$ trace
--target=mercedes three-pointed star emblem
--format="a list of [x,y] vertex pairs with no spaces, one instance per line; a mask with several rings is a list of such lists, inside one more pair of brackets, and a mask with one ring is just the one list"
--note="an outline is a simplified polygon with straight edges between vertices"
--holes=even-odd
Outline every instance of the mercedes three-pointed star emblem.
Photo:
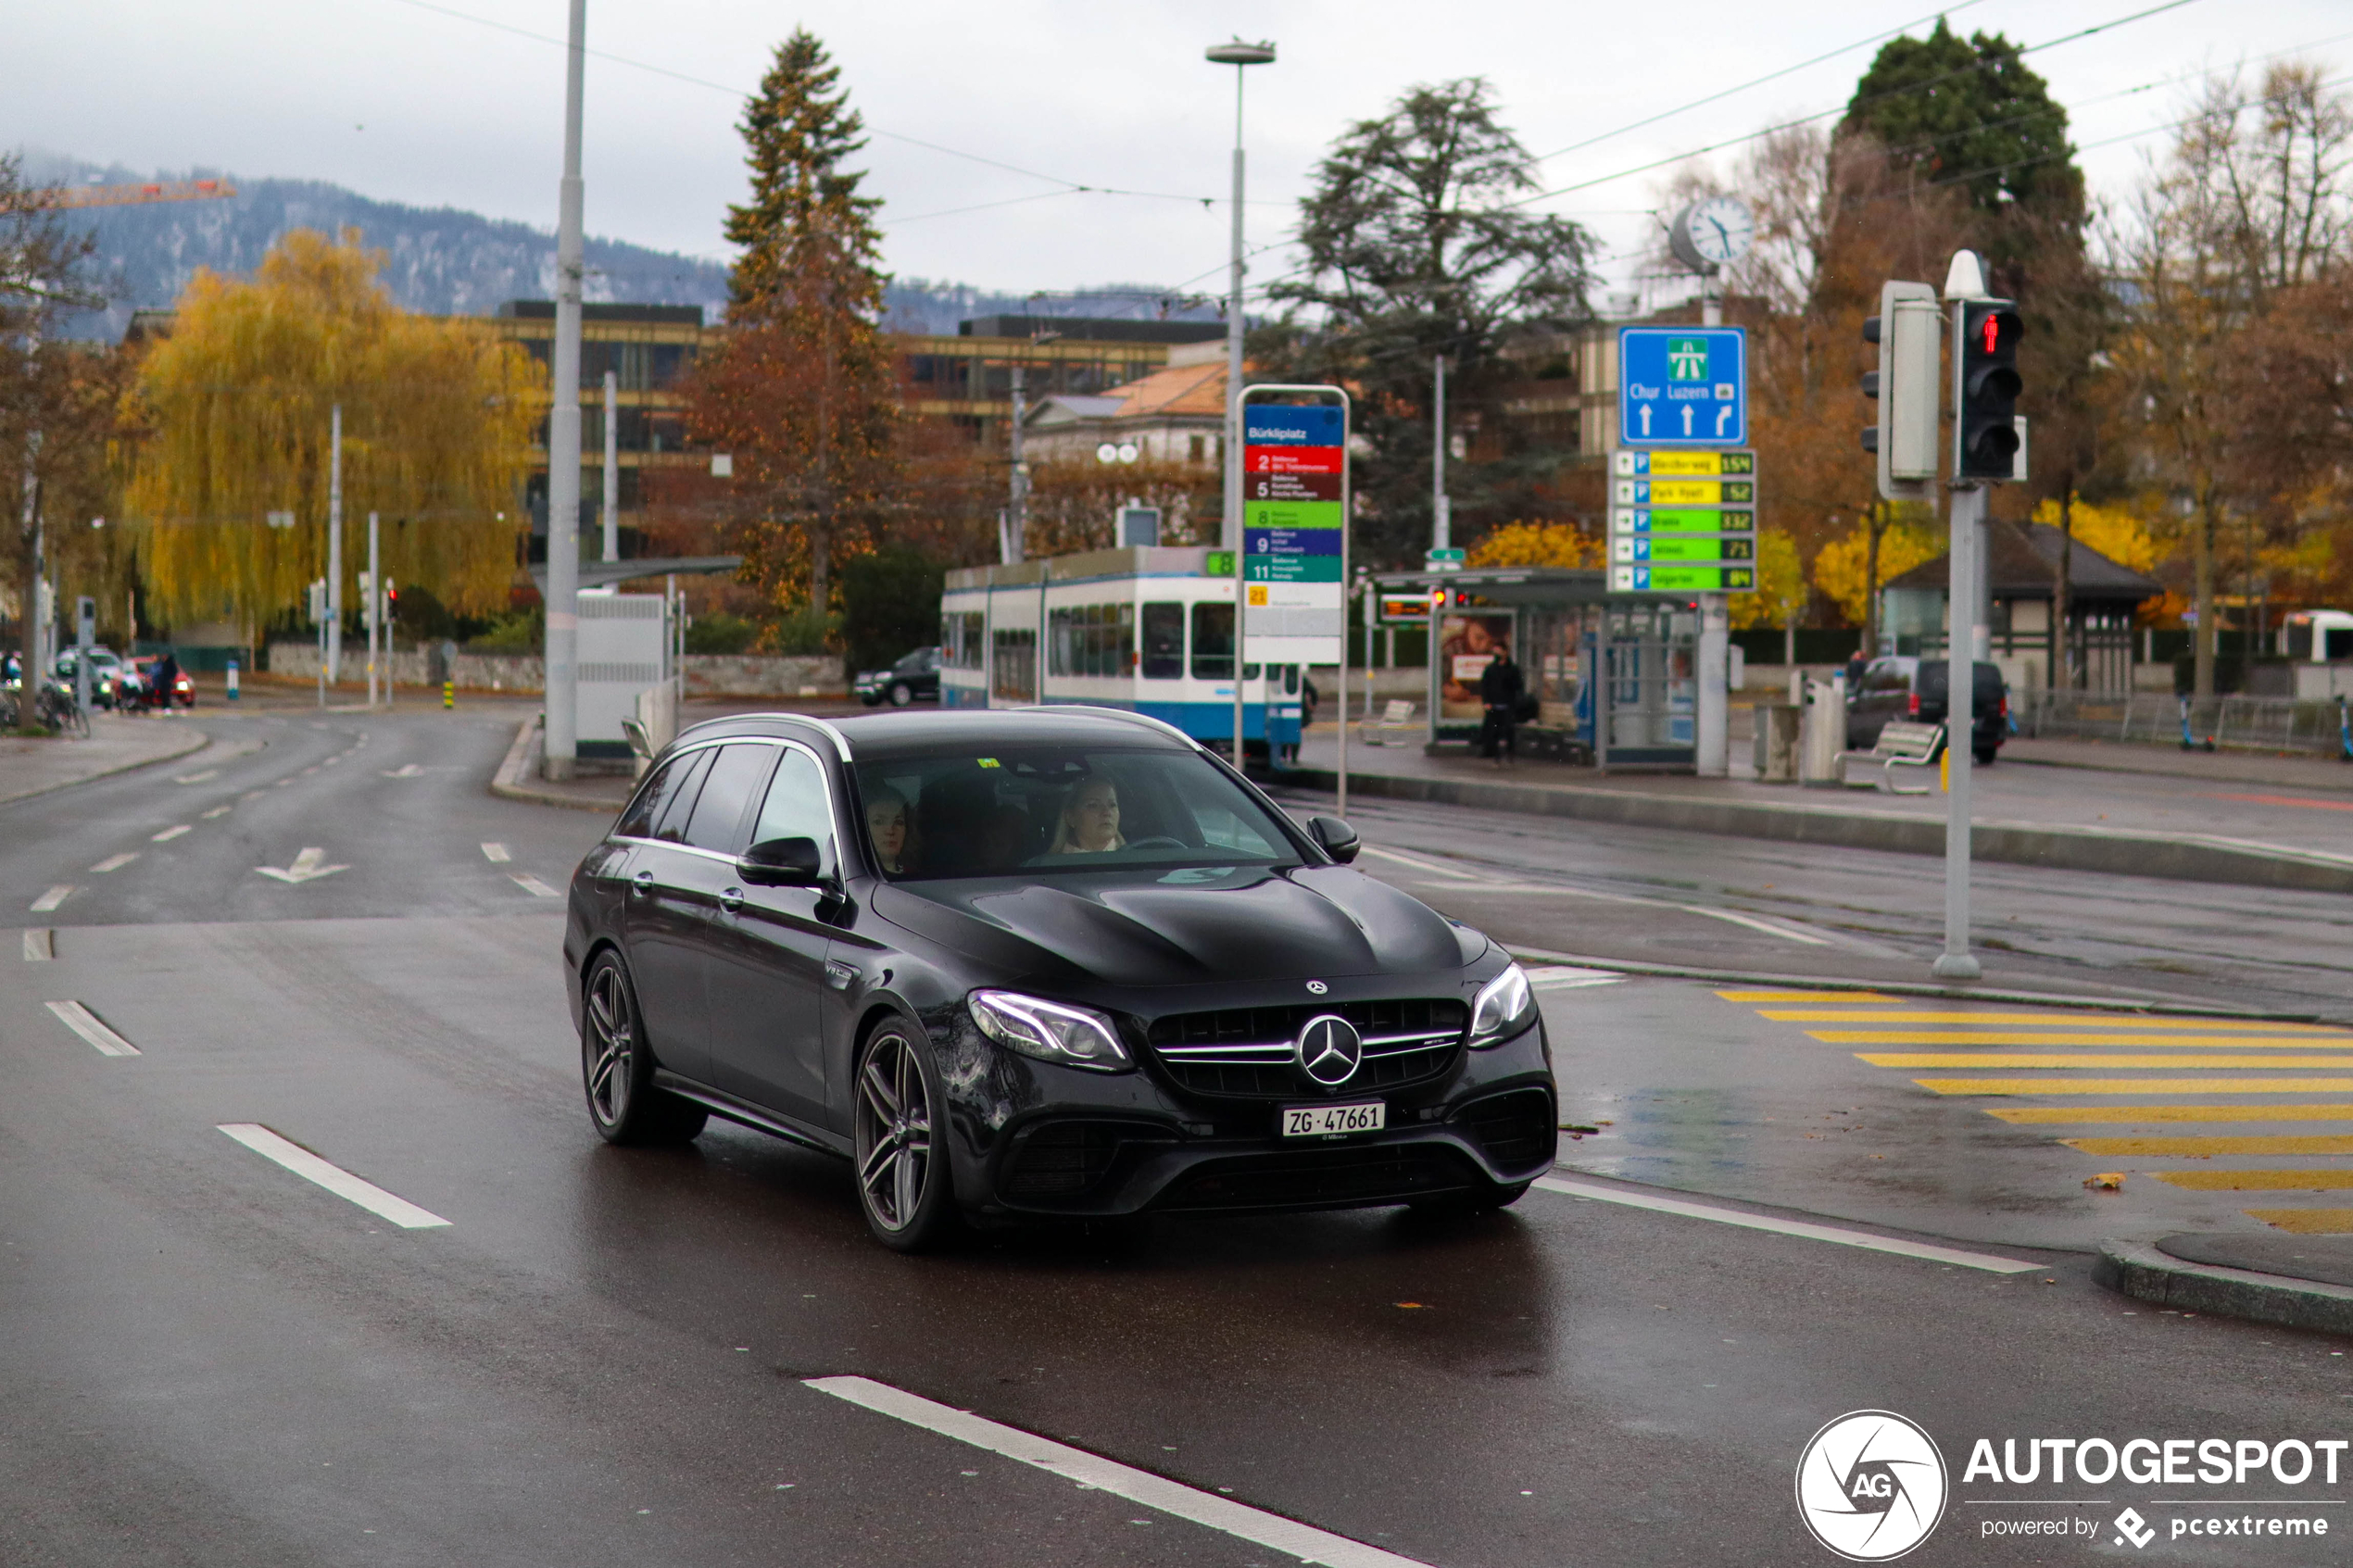
[[1327,1087],[1341,1085],[1356,1072],[1362,1058],[1362,1040],[1356,1029],[1344,1019],[1331,1014],[1320,1014],[1307,1022],[1297,1040],[1296,1059],[1302,1070],[1314,1081]]

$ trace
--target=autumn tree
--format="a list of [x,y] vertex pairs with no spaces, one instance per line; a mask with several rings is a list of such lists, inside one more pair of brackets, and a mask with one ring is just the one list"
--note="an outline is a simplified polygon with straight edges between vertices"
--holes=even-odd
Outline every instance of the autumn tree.
[[[419,316],[396,307],[378,276],[384,257],[361,246],[357,230],[334,241],[310,230],[283,234],[249,281],[199,270],[179,299],[171,334],[146,354],[127,408],[137,433],[131,495],[151,614],[163,621],[221,618],[256,629],[301,601],[307,583],[326,572],[333,409],[342,408],[344,521],[382,513],[386,575],[419,583],[461,613],[505,608],[523,519],[516,501],[534,422],[545,408],[527,355],[472,320]],[[346,548],[343,603],[355,603],[362,552]],[[270,512],[292,513],[293,528],[269,527]]]
[[802,29],[780,45],[740,125],[751,177],[750,199],[730,209],[725,236],[742,250],[731,271],[730,330],[719,347],[699,358],[686,389],[693,436],[734,457],[731,501],[746,573],[779,608],[804,596],[812,618],[822,621],[831,607],[835,555],[866,548],[891,522],[904,461],[899,440],[901,415],[888,352],[879,331],[884,288],[875,198],[859,194],[863,174],[841,167],[865,145],[862,121],[819,40]]
[[[1567,218],[1531,212],[1523,201],[1538,190],[1531,156],[1498,117],[1489,83],[1469,79],[1412,89],[1383,116],[1350,126],[1317,169],[1300,218],[1301,268],[1267,292],[1289,309],[1287,331],[1265,337],[1266,357],[1286,379],[1346,383],[1354,398],[1353,428],[1370,445],[1352,476],[1362,508],[1354,535],[1368,560],[1396,565],[1418,558],[1430,534],[1433,360],[1447,357],[1448,406],[1469,420],[1489,413],[1498,386],[1526,374],[1509,356],[1524,341],[1588,320],[1594,246],[1589,232]],[[1515,516],[1555,478],[1567,455],[1541,447],[1514,449],[1492,419],[1478,461],[1450,470],[1450,490],[1466,524]]]

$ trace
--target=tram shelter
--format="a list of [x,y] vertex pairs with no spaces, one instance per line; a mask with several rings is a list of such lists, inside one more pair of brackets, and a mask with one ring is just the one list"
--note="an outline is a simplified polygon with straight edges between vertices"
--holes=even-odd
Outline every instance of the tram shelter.
[[1518,728],[1521,751],[1601,770],[1696,771],[1700,608],[1696,598],[1610,592],[1605,571],[1544,567],[1504,567],[1375,574],[1367,620],[1378,625],[1428,627],[1429,656],[1425,712],[1426,740],[1430,749],[1475,746],[1484,718],[1478,679],[1502,646],[1509,646],[1537,702],[1536,717]]

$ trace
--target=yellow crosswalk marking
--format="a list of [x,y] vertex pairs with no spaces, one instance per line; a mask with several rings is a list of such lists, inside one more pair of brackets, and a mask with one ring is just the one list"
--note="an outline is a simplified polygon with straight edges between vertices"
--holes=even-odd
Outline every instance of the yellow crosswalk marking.
[[1721,999],[1738,1003],[1851,1003],[1886,1006],[1898,1005],[1900,998],[1867,992],[1846,991],[1765,990],[1720,990],[1716,993]]
[[1987,1108],[1984,1113],[2013,1123],[2100,1123],[2353,1121],[2353,1104],[2284,1105],[2280,1104],[2241,1105],[2180,1105]]
[[2221,1048],[2312,1048],[2316,1047],[2353,1047],[2353,1034],[2300,1036],[2293,1038],[2221,1035],[2121,1035],[2069,1032],[1982,1034],[1935,1030],[1906,1031],[1881,1030],[1818,1030],[1806,1032],[1813,1040],[1834,1044],[1874,1045],[2023,1047],[2035,1046],[2123,1046]]
[[2222,1155],[2313,1155],[2353,1154],[2353,1135],[2269,1135],[2099,1137],[2068,1138],[2059,1141],[2084,1153],[2096,1156],[2164,1157],[2197,1158]]
[[2353,1169],[2344,1170],[2269,1170],[2176,1172],[2156,1173],[2156,1179],[2184,1189],[2218,1191],[2254,1190],[2337,1190],[2353,1188]]
[[2136,1015],[2103,1015],[2052,1011],[2032,1012],[1847,1011],[1802,1009],[1759,1010],[1759,1017],[1774,1022],[1871,1023],[1957,1024],[1989,1027],[2041,1023],[2067,1024],[2082,1028],[2262,1031],[2267,1033],[2343,1035],[2347,1032],[2310,1024],[2196,1018],[2168,1019]]
[[2245,1210],[2246,1214],[2282,1230],[2296,1234],[2324,1235],[2353,1234],[2353,1209],[2309,1208],[2296,1209]]
[[2340,1094],[2353,1092],[2353,1077],[2305,1078],[2134,1078],[2096,1079],[2053,1076],[2030,1078],[1944,1078],[1913,1080],[1918,1085],[1941,1095],[1998,1095],[2005,1096],[2091,1095]]
[[2353,1055],[2284,1056],[2086,1054],[1988,1053],[1856,1053],[1858,1059],[1871,1065],[1894,1068],[2073,1069],[2203,1069],[2293,1068],[2353,1069]]

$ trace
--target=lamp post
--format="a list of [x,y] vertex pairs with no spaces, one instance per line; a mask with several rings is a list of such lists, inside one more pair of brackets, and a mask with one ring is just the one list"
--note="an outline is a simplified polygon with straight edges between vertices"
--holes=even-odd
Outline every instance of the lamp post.
[[580,353],[584,261],[581,141],[585,0],[572,0],[569,9],[565,122],[557,251],[557,302],[552,355],[553,394],[548,439],[548,514],[544,669],[544,776],[560,781],[573,777],[577,753],[577,601],[581,474]]
[[1241,407],[1244,324],[1244,218],[1245,157],[1243,147],[1243,68],[1274,62],[1277,53],[1273,42],[1247,43],[1237,38],[1204,51],[1209,62],[1236,67],[1236,132],[1232,160],[1232,200],[1229,285],[1227,307],[1227,373],[1224,476],[1225,502],[1221,544],[1233,554],[1235,587],[1232,639],[1233,719],[1233,763],[1238,770],[1244,768],[1243,628],[1245,615],[1242,564],[1245,537],[1242,526]]

